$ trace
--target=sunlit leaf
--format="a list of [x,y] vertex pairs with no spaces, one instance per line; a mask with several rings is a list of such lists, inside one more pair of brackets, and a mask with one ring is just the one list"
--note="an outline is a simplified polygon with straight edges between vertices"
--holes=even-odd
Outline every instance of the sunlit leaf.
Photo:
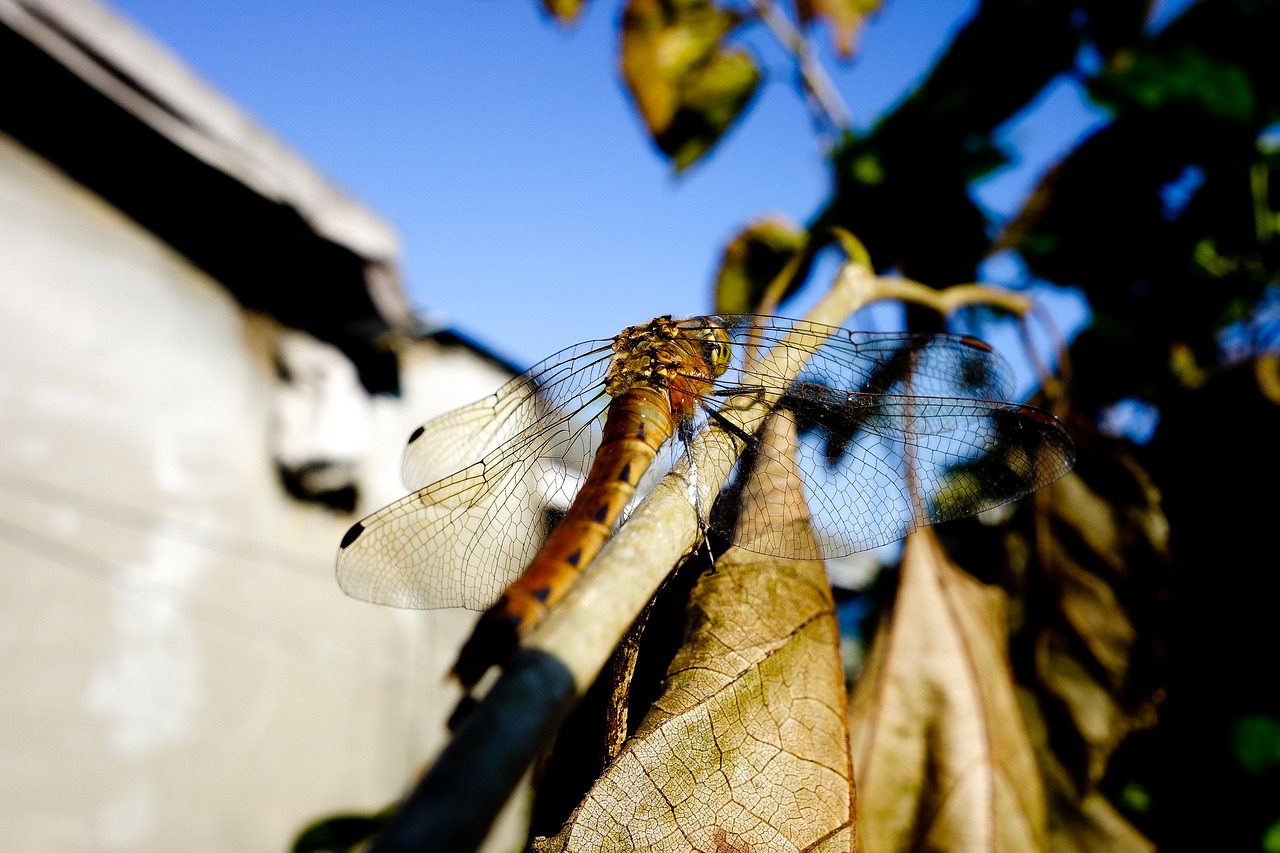
[[1258,358],[1255,367],[1255,376],[1259,390],[1266,399],[1275,404],[1280,405],[1280,355],[1274,354],[1267,354]]
[[908,537],[903,557],[900,582],[894,606],[877,631],[865,670],[856,683],[850,705],[850,730],[859,794],[859,840],[865,853],[905,850],[1045,850],[1048,844],[1045,794],[1028,733],[1020,712],[1005,649],[1006,637],[1003,595],[995,588],[982,585],[946,560],[932,532],[924,529]]
[[832,29],[836,48],[840,56],[845,59],[851,58],[856,50],[857,37],[869,16],[880,7],[880,0],[797,0],[797,9],[800,20],[804,23],[809,24],[818,19],[826,20]]
[[[770,285],[792,259],[802,251],[807,241],[807,232],[784,217],[779,216],[760,219],[750,224],[735,236],[725,248],[717,276],[715,304],[717,313],[751,313],[760,309],[762,299]],[[801,282],[806,274],[806,270],[797,270],[792,284],[792,289]],[[779,293],[779,301],[786,296]]]
[[693,164],[711,149],[745,109],[759,85],[760,73],[753,58],[744,49],[727,47],[723,39],[743,21],[741,15],[704,0],[628,0],[622,23],[622,75],[653,140],[679,171]]
[[[845,726],[844,689],[833,603],[821,562],[780,560],[732,549],[697,583],[691,603],[686,643],[670,666],[665,691],[622,751],[590,792],[560,835],[535,847],[539,851],[697,850],[702,851],[790,850],[849,851],[853,845],[853,791]],[[768,513],[778,506],[777,492],[746,488],[743,511]],[[808,535],[807,527],[795,526],[786,535]],[[798,488],[794,470],[780,479]]]
[[1265,853],[1280,853],[1280,818],[1276,818],[1267,828],[1263,835],[1262,842],[1262,848]]
[[573,23],[578,17],[586,4],[587,0],[541,0],[544,11],[559,23],[564,24]]

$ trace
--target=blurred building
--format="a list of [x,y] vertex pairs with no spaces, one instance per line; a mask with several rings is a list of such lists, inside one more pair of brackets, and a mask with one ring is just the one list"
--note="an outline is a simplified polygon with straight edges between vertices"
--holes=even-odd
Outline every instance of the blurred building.
[[283,850],[304,823],[337,810],[378,809],[400,794],[438,745],[452,698],[442,678],[471,614],[398,612],[349,599],[335,586],[333,564],[337,543],[354,519],[400,496],[399,458],[406,436],[421,420],[497,388],[510,369],[452,334],[426,334],[411,315],[398,275],[396,234],[389,225],[336,188],[158,45],[94,0],[0,0],[0,377],[0,840],[9,850]]

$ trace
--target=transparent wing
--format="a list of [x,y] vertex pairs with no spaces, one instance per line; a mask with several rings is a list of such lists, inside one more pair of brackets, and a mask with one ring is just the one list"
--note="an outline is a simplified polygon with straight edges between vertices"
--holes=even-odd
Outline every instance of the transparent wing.
[[[823,556],[835,556],[889,542],[922,525],[972,514],[1035,490],[1069,471],[1073,457],[1071,442],[1055,419],[1033,408],[1004,402],[1012,386],[1012,371],[989,347],[972,338],[944,335],[859,333],[775,317],[717,317],[730,331],[733,361],[703,402],[712,410],[739,394],[770,392],[779,399],[775,412],[796,424],[807,495],[781,492],[783,522],[812,514]],[[347,593],[379,603],[408,607],[466,606],[479,609],[489,605],[534,556],[552,522],[548,508],[567,508],[594,456],[609,399],[602,388],[613,340],[582,343],[546,360],[490,397],[427,423],[412,436],[404,457],[404,481],[417,492],[357,523],[344,539],[338,558],[338,580]],[[749,518],[733,533],[736,541],[764,543],[769,552],[806,557],[776,524],[760,531]],[[776,347],[800,373],[790,377],[757,356]],[[703,388],[702,373],[691,367],[687,388]],[[718,521],[731,513],[714,512],[712,527],[730,530]]]
[[547,425],[562,417],[571,417],[583,404],[583,397],[594,393],[602,381],[611,353],[612,339],[584,342],[559,352],[512,379],[492,395],[427,421],[412,433],[406,446],[402,462],[402,477],[406,487],[412,490],[422,489],[479,462],[523,434]]
[[805,363],[798,381],[849,392],[878,393],[902,393],[914,396],[949,397],[1003,400],[1012,392],[1014,375],[1008,364],[987,344],[968,335],[860,332],[778,317],[737,315],[719,318],[729,329],[736,353],[733,365],[720,380],[720,386],[763,387],[787,389],[792,385],[784,376],[763,374],[763,367],[751,357],[773,347],[790,353],[792,363]]
[[380,604],[417,608],[460,606],[481,609],[491,604],[534,555],[551,523],[548,509],[567,507],[593,457],[608,397],[602,389],[612,341],[591,341],[572,347],[540,363],[487,398],[431,420],[413,433],[404,457],[403,474],[406,484],[419,490],[352,526],[339,551],[337,569],[339,584],[348,594]]
[[[835,557],[881,545],[903,537],[920,526],[968,516],[1023,496],[1063,476],[1073,464],[1074,448],[1064,429],[1051,415],[1028,406],[1005,402],[1014,381],[1008,365],[986,344],[964,336],[862,333],[771,317],[723,318],[742,357],[720,380],[719,395],[764,388],[782,394],[775,414],[794,421],[799,438],[797,458],[805,477],[805,495],[777,492],[786,505],[774,516],[785,523],[811,514],[821,553],[803,553],[788,539],[745,518],[731,533],[735,541],[787,556]],[[765,373],[761,363],[745,364],[751,353],[781,346],[806,363],[794,379]],[[713,514],[713,527],[725,533],[736,515],[721,508]]]

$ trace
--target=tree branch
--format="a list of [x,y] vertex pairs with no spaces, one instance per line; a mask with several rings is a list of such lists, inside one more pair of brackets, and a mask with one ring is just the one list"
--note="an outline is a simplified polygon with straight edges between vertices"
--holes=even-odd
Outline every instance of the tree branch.
[[842,133],[852,126],[851,113],[828,76],[822,65],[817,61],[803,36],[787,17],[780,11],[772,0],[751,0],[751,4],[760,18],[785,50],[794,57],[800,82],[807,95],[816,119],[838,133]]

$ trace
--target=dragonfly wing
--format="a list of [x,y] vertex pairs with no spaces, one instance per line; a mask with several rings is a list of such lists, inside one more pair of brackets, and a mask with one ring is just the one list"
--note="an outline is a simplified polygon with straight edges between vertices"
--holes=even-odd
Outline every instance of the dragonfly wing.
[[583,343],[539,364],[486,399],[441,416],[415,432],[405,453],[403,476],[417,491],[352,526],[338,551],[337,572],[340,585],[347,593],[372,602],[410,608],[465,607],[484,610],[534,556],[557,514],[567,506],[581,481],[581,472],[592,459],[607,398],[601,387],[610,352],[608,342]]
[[[845,411],[838,414],[826,400],[822,412],[780,411],[776,414],[794,420],[800,437],[795,451],[805,482],[804,495],[778,491],[779,506],[770,521],[741,520],[732,536],[737,543],[772,542],[777,554],[810,558],[840,556],[892,542],[923,526],[976,514],[1037,490],[1067,473],[1074,460],[1073,446],[1063,427],[1050,415],[1032,407],[991,401],[849,394]],[[774,527],[807,516],[811,517],[821,553],[800,553],[762,526]]]
[[480,462],[376,512],[351,529],[340,548],[337,567],[339,585],[349,594],[375,603],[411,608],[431,608],[460,606],[480,610],[492,603],[534,554],[545,534],[544,497],[538,490],[538,466],[510,466],[496,475]]
[[484,459],[525,432],[576,407],[584,392],[602,380],[611,352],[611,340],[585,342],[556,354],[509,381],[492,395],[428,421],[411,434],[402,460],[402,480],[410,490],[422,489]]
[[[803,366],[794,377],[767,374],[760,363],[737,365],[723,377],[721,395],[758,389],[781,395],[776,415],[793,420],[798,435],[797,460],[805,475],[805,494],[778,489],[779,507],[764,520],[742,519],[732,533],[733,541],[793,557],[832,557],[872,548],[901,538],[920,526],[968,516],[1020,497],[1057,479],[1072,467],[1074,449],[1063,427],[1050,415],[1028,406],[1002,402],[1013,386],[1010,367],[986,344],[965,336],[864,333],[775,318],[748,318],[755,322],[735,321],[733,338],[746,351],[780,347]],[[822,553],[801,553],[774,529],[810,515]],[[733,518],[735,513],[720,511],[713,517],[713,527]]]
[[509,382],[501,391],[425,423],[411,434],[402,458],[402,480],[409,490],[421,490],[475,464],[519,431],[520,425],[504,421],[496,413],[506,400],[525,409],[528,415],[520,419],[526,425],[537,420],[544,406],[523,384],[513,388]]
[[762,365],[748,361],[751,353],[774,348],[789,355],[792,364],[803,364],[796,382],[827,387],[836,391],[1003,400],[1012,393],[1015,378],[1007,362],[987,344],[968,335],[860,332],[783,318],[741,315],[721,319],[730,329],[735,348],[735,365],[720,379],[721,386],[762,387],[786,392],[794,383],[785,375],[761,373]]

